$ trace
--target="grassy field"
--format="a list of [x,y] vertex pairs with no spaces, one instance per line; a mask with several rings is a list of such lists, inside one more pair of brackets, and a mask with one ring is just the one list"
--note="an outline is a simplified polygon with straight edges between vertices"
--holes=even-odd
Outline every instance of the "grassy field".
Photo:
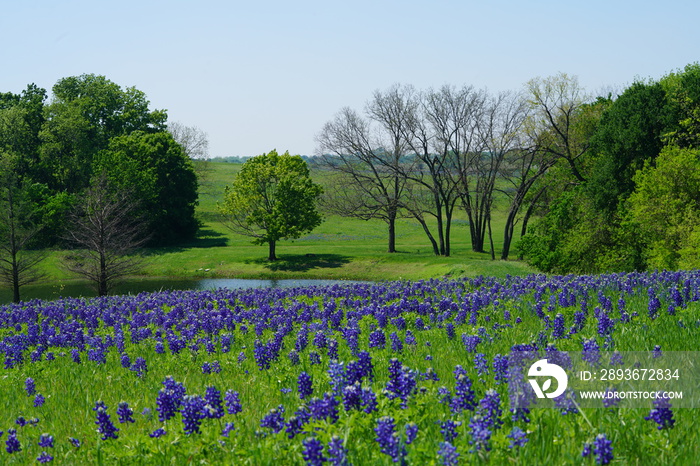
[[[279,278],[340,279],[360,280],[419,279],[443,276],[490,276],[522,275],[534,272],[531,268],[519,261],[491,261],[489,253],[475,253],[470,249],[468,224],[462,211],[455,219],[452,232],[452,257],[435,257],[419,223],[409,218],[399,220],[397,227],[397,253],[387,254],[387,225],[379,220],[366,221],[327,214],[322,225],[309,234],[297,240],[281,241],[278,245],[278,261],[271,263],[266,260],[267,246],[252,245],[249,238],[235,234],[226,227],[218,212],[217,203],[222,200],[224,189],[240,168],[240,164],[218,162],[210,163],[201,186],[197,215],[203,225],[196,239],[190,243],[173,247],[148,249],[142,275],[150,277],[195,278]],[[64,252],[53,251],[43,265],[51,282],[70,280],[71,276],[60,268]],[[495,211],[493,225],[497,255],[502,244],[504,211]],[[323,174],[316,173],[315,178],[323,184]]]

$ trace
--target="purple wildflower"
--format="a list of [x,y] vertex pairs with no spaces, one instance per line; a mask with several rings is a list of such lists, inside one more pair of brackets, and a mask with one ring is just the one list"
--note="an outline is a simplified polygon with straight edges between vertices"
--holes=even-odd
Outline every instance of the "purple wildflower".
[[663,355],[662,354],[661,346],[656,344],[653,350],[653,358],[659,358]]
[[133,416],[133,410],[129,406],[127,402],[121,402],[119,404],[116,412],[119,418],[119,423],[125,423],[129,422],[134,423],[135,421],[132,416]]
[[439,447],[438,454],[440,457],[440,463],[445,466],[455,466],[459,464],[459,454],[456,448],[449,442],[440,442]]
[[6,451],[11,454],[16,452],[21,451],[21,445],[17,437],[17,433],[16,429],[8,429],[7,433],[8,435],[6,442]]
[[657,398],[653,401],[654,408],[650,411],[649,415],[644,418],[646,420],[652,420],[657,423],[657,429],[659,430],[673,428],[675,423],[673,416],[672,406],[668,399],[664,397],[664,392],[657,392]]
[[405,455],[405,448],[403,447],[395,430],[395,423],[393,417],[385,416],[378,419],[377,426],[374,430],[377,436],[376,436],[375,440],[379,443],[381,452],[391,457],[394,462],[399,462]]
[[54,458],[48,452],[44,451],[42,451],[38,457],[35,459],[40,463],[45,463],[53,461]]
[[328,460],[323,456],[323,444],[319,440],[314,437],[304,439],[302,443],[304,447],[303,453],[303,457],[307,465],[313,466],[317,466],[321,465]]
[[284,415],[285,409],[283,405],[279,405],[277,408],[274,408],[261,420],[260,425],[263,428],[269,428],[274,432],[272,433],[277,433],[283,429],[285,423],[284,419]]
[[53,448],[54,446],[54,437],[48,434],[44,433],[40,436],[38,443],[39,446],[43,448]]
[[614,457],[612,446],[611,448],[612,441],[607,439],[605,434],[598,434],[595,439],[593,443],[593,452],[596,456],[596,463],[603,465],[610,463]]
[[222,430],[221,435],[225,437],[229,437],[230,432],[234,430],[234,423],[232,422],[227,422]]
[[525,431],[523,431],[519,426],[515,426],[507,437],[511,439],[509,447],[511,449],[516,447],[520,448],[524,446],[529,440]]
[[102,434],[102,440],[106,440],[110,438],[117,439],[118,437],[117,433],[119,429],[115,427],[110,418],[110,414],[107,414],[107,409],[106,405],[102,402],[97,401],[95,409],[96,413],[96,419],[95,423],[98,427],[98,432]]
[[297,382],[299,396],[302,400],[309,397],[313,394],[312,378],[309,374],[304,371],[302,371],[299,375]]
[[232,390],[228,390],[225,395],[224,398],[225,403],[228,414],[234,414],[238,413],[242,411],[242,405],[241,405],[238,392]]
[[441,433],[445,442],[452,443],[454,439],[458,436],[457,427],[461,426],[461,422],[452,420],[453,419],[449,419],[441,423]]
[[196,433],[200,433],[200,426],[204,416],[203,413],[205,408],[206,402],[200,395],[186,395],[183,401],[181,411],[182,415],[183,429],[184,433],[188,435]]
[[151,433],[150,432],[149,437],[154,438],[158,438],[163,436],[167,433],[164,428],[158,428]]
[[76,448],[80,448],[81,444],[80,440],[76,438],[72,437],[69,437],[69,440],[74,447]]
[[25,381],[25,390],[28,396],[30,396],[34,395],[36,391],[35,382],[32,378],[27,378]]
[[406,424],[405,429],[406,438],[405,442],[407,445],[412,443],[415,439],[417,435],[418,431],[418,427],[415,423],[411,422],[412,423]]
[[208,386],[206,389],[204,399],[206,403],[205,408],[205,414],[207,418],[217,419],[224,416],[224,409],[222,405],[221,392],[213,386]]
[[335,466],[348,466],[349,464],[347,456],[348,452],[343,444],[343,440],[337,436],[334,435],[328,443],[327,448],[328,461]]
[[40,407],[44,405],[45,401],[45,397],[41,394],[37,393],[35,396],[34,401],[34,406],[36,407]]
[[472,439],[470,440],[470,444],[474,445],[474,449],[477,451],[484,449],[486,451],[490,451],[491,448],[489,444],[492,433],[486,421],[482,416],[477,415],[472,417],[469,426],[471,430],[470,432]]

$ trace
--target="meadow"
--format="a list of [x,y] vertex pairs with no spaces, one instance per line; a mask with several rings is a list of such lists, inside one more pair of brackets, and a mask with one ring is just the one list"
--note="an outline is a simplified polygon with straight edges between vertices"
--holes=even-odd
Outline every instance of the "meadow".
[[[620,359],[632,351],[654,352],[660,356],[696,350],[700,331],[700,272],[667,272],[621,275],[548,277],[543,275],[403,281],[324,287],[258,290],[168,291],[130,296],[28,302],[0,307],[0,349],[5,364],[0,382],[0,464],[27,464],[35,461],[62,464],[340,464],[693,464],[697,456],[698,435],[694,409],[648,401],[626,408],[601,402],[590,407],[569,393],[551,406],[533,397],[522,374],[522,355],[559,361],[572,353],[598,354],[591,367],[601,370],[615,363],[607,355],[614,351]],[[691,367],[680,367],[681,378],[688,379]],[[697,389],[697,380],[685,381]]]
[[[508,274],[521,276],[535,271],[520,261],[491,261],[489,253],[476,253],[470,250],[468,222],[460,212],[453,225],[453,253],[451,257],[435,257],[426,236],[417,221],[407,218],[399,220],[397,226],[397,253],[387,254],[387,225],[379,220],[366,221],[327,214],[323,223],[312,232],[296,240],[282,240],[278,246],[279,261],[271,263],[266,260],[266,246],[252,245],[249,238],[234,233],[227,228],[218,212],[217,203],[223,199],[224,189],[241,167],[239,163],[210,162],[204,170],[204,177],[200,184],[199,203],[196,214],[203,225],[194,241],[172,247],[145,249],[145,258],[139,279],[152,277],[187,278],[295,278],[365,280],[370,281],[408,279],[416,280],[449,275],[473,277],[484,275],[504,277]],[[65,251],[51,251],[41,265],[47,278],[40,286],[54,286],[58,297],[61,283],[74,283],[77,279],[61,268]],[[494,215],[494,231],[497,255],[502,244],[502,234],[506,207],[501,207]],[[313,177],[322,184],[327,175],[322,172],[314,172]],[[34,285],[24,287],[26,296],[31,298]]]

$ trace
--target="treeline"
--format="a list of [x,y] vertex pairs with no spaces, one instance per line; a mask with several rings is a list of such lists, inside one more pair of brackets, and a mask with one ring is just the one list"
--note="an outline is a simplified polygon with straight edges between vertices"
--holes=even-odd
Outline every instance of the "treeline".
[[46,91],[31,83],[21,94],[0,93],[0,281],[12,285],[15,302],[20,299],[19,288],[42,277],[38,266],[47,248],[57,247],[75,250],[64,260],[66,268],[94,282],[99,294],[106,294],[116,278],[135,271],[135,261],[128,256],[138,247],[147,244],[154,246],[177,243],[194,237],[199,225],[195,215],[198,193],[197,175],[188,151],[194,156],[206,155],[206,139],[198,130],[177,125],[169,127],[165,110],[151,110],[144,93],[134,88],[123,88],[102,76],[84,75],[60,79],[52,89],[53,98],[48,102]]
[[362,112],[344,107],[317,135],[324,168],[334,173],[324,195],[325,208],[338,214],[363,218],[378,218],[388,222],[388,252],[396,251],[396,219],[411,216],[421,224],[436,255],[450,255],[451,227],[456,209],[462,209],[469,220],[471,246],[474,251],[495,253],[492,224],[497,199],[506,201],[501,259],[510,258],[515,232],[519,230],[518,254],[543,272],[594,272],[689,267],[700,265],[700,228],[697,222],[700,210],[700,165],[698,161],[700,138],[700,65],[692,64],[659,80],[637,81],[618,95],[590,96],[579,85],[577,79],[564,74],[528,81],[523,92],[494,94],[468,86],[421,90],[397,84],[386,91],[376,91]]
[[140,215],[147,220],[150,245],[170,244],[194,237],[198,227],[194,212],[197,201],[197,180],[192,162],[183,149],[168,130],[167,115],[164,110],[151,110],[144,93],[133,87],[123,88],[104,77],[91,74],[60,79],[52,88],[53,99],[47,102],[47,91],[32,84],[19,94],[0,93],[0,157],[2,161],[0,182],[3,190],[21,190],[25,199],[34,206],[33,222],[43,226],[31,240],[32,248],[45,248],[60,244],[65,236],[67,214],[76,207],[81,195],[101,177],[106,177],[114,191],[129,191],[138,202]]

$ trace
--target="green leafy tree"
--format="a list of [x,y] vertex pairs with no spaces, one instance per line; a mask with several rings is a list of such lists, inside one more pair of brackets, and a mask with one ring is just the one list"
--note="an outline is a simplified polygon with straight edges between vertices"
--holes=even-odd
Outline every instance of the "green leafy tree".
[[97,158],[96,169],[106,173],[114,188],[133,191],[134,197],[139,200],[140,210],[148,220],[152,244],[169,244],[179,241],[192,239],[196,234],[199,224],[195,217],[195,209],[198,197],[198,187],[197,178],[192,161],[168,132],[149,133],[141,131],[134,131],[128,135],[120,136],[111,139],[107,149],[101,152]]
[[268,260],[272,261],[277,260],[276,251],[276,244],[279,240],[299,238],[303,233],[311,231],[322,222],[322,217],[317,210],[316,203],[322,192],[322,187],[312,181],[306,162],[299,156],[292,156],[287,152],[281,155],[274,150],[269,153],[254,157],[245,162],[241,170],[235,177],[231,186],[226,187],[223,203],[220,208],[223,214],[227,216],[230,228],[237,233],[254,238],[253,244],[268,244],[269,248]]
[[46,107],[45,116],[46,120],[41,131],[41,160],[43,179],[52,189],[59,191],[63,190],[73,193],[79,193],[87,187],[93,174],[92,166],[97,153],[107,148],[112,138],[130,134],[135,131],[154,132],[166,131],[166,113],[161,110],[148,110],[149,103],[144,93],[133,87],[123,89],[103,76],[86,74],[76,77],[69,77],[59,80],[53,88],[54,100]]
[[695,268],[699,266],[700,246],[698,239],[700,235],[700,150],[680,148],[676,146],[666,146],[656,160],[653,166],[649,161],[634,177],[636,188],[629,198],[628,220],[645,243],[644,254],[648,267],[662,269]]

